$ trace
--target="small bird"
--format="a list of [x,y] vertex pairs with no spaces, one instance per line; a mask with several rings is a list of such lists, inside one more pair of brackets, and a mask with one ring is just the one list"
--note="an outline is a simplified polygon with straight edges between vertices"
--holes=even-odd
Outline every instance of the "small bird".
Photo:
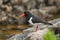
[[28,11],[23,12],[19,17],[20,18],[21,18],[25,16],[28,23],[32,25],[35,23],[42,23],[50,25],[53,25],[50,23],[48,23],[43,20],[43,19],[36,16],[32,14]]

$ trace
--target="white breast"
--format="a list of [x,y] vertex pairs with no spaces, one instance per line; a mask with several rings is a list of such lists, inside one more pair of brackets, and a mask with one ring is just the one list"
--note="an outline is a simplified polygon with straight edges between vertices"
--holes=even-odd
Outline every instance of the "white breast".
[[33,17],[29,17],[31,18],[27,21],[32,25],[34,25],[34,23],[32,21]]

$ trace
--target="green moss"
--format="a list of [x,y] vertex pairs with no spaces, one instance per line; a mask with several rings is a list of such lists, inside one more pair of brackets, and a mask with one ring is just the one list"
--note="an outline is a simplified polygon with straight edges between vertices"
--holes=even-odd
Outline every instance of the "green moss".
[[53,31],[50,30],[44,35],[43,40],[57,40],[57,39]]

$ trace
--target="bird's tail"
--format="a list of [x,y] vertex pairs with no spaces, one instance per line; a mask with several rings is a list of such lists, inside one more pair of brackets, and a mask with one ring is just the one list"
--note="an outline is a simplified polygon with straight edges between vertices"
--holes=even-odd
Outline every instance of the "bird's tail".
[[44,24],[48,25],[52,25],[54,24],[45,22]]

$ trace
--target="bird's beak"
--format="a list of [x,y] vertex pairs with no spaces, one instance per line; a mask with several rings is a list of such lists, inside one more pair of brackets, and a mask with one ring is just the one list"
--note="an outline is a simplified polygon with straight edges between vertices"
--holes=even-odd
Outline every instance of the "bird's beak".
[[25,13],[23,13],[18,17],[21,18],[25,16]]

